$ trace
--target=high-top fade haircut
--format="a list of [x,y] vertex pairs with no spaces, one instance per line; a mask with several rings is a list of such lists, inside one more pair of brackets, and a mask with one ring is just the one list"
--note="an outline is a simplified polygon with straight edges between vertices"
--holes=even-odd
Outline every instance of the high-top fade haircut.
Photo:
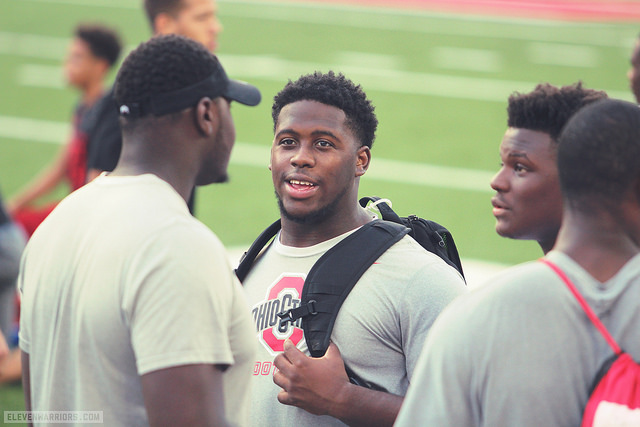
[[[185,88],[200,82],[219,70],[215,57],[200,44],[183,36],[175,35],[156,36],[142,44],[132,51],[122,64],[116,79],[114,94],[117,105],[143,104],[149,101],[154,94],[162,94]],[[128,117],[122,123],[124,129],[136,120]],[[140,116],[144,118],[149,113]]]
[[564,199],[573,209],[587,214],[595,209],[604,207],[613,212],[617,211],[616,207],[630,186],[637,182],[640,177],[640,109],[637,104],[612,99],[600,101],[583,109],[571,119],[560,136],[558,148],[558,164],[560,184]]
[[548,133],[553,141],[557,142],[563,128],[571,117],[581,108],[596,101],[607,98],[607,94],[603,91],[592,90],[584,88],[581,82],[570,85],[557,87],[547,83],[538,84],[532,92],[526,93],[514,93],[508,99],[508,127],[524,129]]
[[316,71],[315,73],[302,76],[294,82],[290,80],[285,86],[274,98],[272,109],[272,116],[275,130],[280,112],[286,105],[299,101],[306,100],[316,101],[342,110],[346,115],[345,124],[354,134],[362,146],[372,147],[378,122],[374,111],[374,107],[360,86],[355,84],[341,73],[336,74],[330,70],[327,74]]
[[160,14],[165,13],[175,17],[178,13],[184,6],[183,1],[185,0],[144,0],[144,5],[145,11],[151,27],[154,32],[156,30],[154,25],[156,17]]
[[119,36],[114,30],[105,26],[98,24],[80,24],[75,28],[74,35],[77,38],[87,43],[91,52],[95,57],[103,59],[112,67],[117,61],[121,52],[122,44]]

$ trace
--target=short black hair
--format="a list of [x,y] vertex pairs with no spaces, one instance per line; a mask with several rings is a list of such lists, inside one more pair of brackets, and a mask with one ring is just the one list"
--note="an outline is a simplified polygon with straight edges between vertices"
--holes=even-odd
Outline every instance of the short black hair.
[[[124,61],[117,75],[114,90],[114,95],[117,105],[141,104],[150,101],[151,95],[166,93],[187,87],[200,82],[213,74],[219,69],[216,57],[208,51],[199,43],[185,37],[173,34],[153,37],[148,41],[143,43],[131,52]],[[126,122],[133,120],[128,118]]]
[[552,140],[556,142],[563,128],[571,117],[581,108],[591,103],[608,97],[606,92],[584,88],[581,81],[571,85],[557,87],[547,83],[538,84],[532,92],[523,94],[517,92],[508,97],[508,127],[518,128],[539,131],[549,134]]
[[566,202],[574,209],[587,213],[598,207],[614,207],[633,183],[640,179],[640,108],[635,104],[625,101],[609,99],[600,101],[584,108],[569,121],[559,139],[558,152],[558,166],[561,189]]
[[155,19],[159,14],[164,13],[175,16],[184,5],[182,0],[144,0],[144,8],[151,27],[155,32],[154,23]]
[[118,34],[116,31],[101,24],[80,24],[75,28],[74,35],[77,38],[87,43],[92,54],[96,57],[106,60],[111,68],[116,63],[120,55],[122,47],[122,43]]
[[303,75],[294,82],[290,80],[285,86],[274,98],[272,109],[272,116],[275,129],[280,112],[286,105],[303,100],[311,100],[335,107],[343,111],[346,116],[345,124],[352,130],[362,146],[372,147],[378,122],[374,111],[375,109],[360,85],[356,85],[342,74],[336,74],[332,71],[325,73],[317,71],[312,74]]

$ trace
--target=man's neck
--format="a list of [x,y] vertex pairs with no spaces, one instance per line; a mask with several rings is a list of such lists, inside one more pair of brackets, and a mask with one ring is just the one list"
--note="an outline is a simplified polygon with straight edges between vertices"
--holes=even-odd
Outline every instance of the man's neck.
[[601,282],[605,282],[615,275],[628,261],[640,252],[640,248],[629,234],[624,229],[616,218],[597,216],[589,216],[565,212],[564,222],[559,233],[555,249],[567,254],[586,270],[591,276]]
[[[181,149],[176,142],[180,140],[180,136],[171,135],[172,130],[165,130],[165,138],[152,134],[141,134],[134,136],[124,136],[122,150],[118,164],[111,174],[115,176],[134,176],[148,173],[153,174],[170,184],[187,203],[195,184],[196,176],[193,171],[197,169],[197,154],[192,151]],[[173,131],[185,135],[178,130],[179,126]],[[148,141],[153,141],[153,144]]]
[[341,235],[362,226],[373,219],[372,215],[358,206],[351,215],[341,215],[338,220],[334,214],[334,216],[315,223],[301,223],[282,217],[282,230],[280,236],[281,243],[288,246],[299,247],[307,247],[315,245]]
[[104,91],[104,87],[101,79],[100,81],[91,83],[83,90],[82,97],[82,103],[88,107],[94,105],[97,100],[101,97]]

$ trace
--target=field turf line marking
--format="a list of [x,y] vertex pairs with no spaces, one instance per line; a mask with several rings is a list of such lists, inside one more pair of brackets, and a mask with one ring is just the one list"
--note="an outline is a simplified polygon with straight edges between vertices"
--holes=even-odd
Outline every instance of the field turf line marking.
[[[367,178],[371,180],[458,190],[480,192],[491,192],[489,185],[490,180],[495,172],[433,165],[378,158],[374,156],[370,167],[367,173]],[[0,115],[0,138],[13,139],[23,141],[56,144],[62,144],[66,142],[71,128],[67,123],[10,116]],[[270,147],[262,145],[240,142],[236,142],[231,159],[232,164],[244,166],[266,168],[269,160]]]
[[[415,72],[340,64],[325,64],[310,62],[288,60],[274,56],[221,54],[219,56],[229,75],[246,80],[253,79],[271,81],[284,84],[289,79],[317,70],[325,71],[332,70],[343,73],[359,83],[368,91],[376,91],[424,96],[433,96],[446,98],[506,103],[508,96],[515,91],[527,92],[533,89],[537,83],[493,78],[457,76],[442,74]],[[632,101],[632,96],[630,91],[605,90],[611,97]],[[34,75],[31,81],[36,86],[38,76],[46,79],[46,75]],[[58,79],[57,74],[51,73],[51,79]],[[41,85],[47,87],[53,86],[56,82]],[[550,81],[556,84],[564,83]]]

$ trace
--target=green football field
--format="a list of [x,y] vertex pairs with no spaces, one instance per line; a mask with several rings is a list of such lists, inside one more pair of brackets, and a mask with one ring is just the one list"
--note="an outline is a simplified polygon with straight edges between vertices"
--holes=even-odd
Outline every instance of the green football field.
[[[255,109],[235,104],[232,110],[237,128],[237,142],[230,169],[231,182],[200,189],[197,200],[197,215],[231,248],[246,247],[278,214],[267,164],[272,134],[270,111],[272,97],[288,80],[316,70],[338,70],[363,86],[375,105],[380,123],[371,168],[361,182],[361,194],[390,198],[400,214],[415,213],[445,224],[453,233],[463,259],[512,264],[540,256],[536,243],[511,241],[496,236],[491,211],[489,182],[499,165],[498,146],[505,128],[507,96],[514,91],[530,91],[539,81],[562,85],[582,80],[587,87],[607,90],[610,96],[631,100],[626,77],[629,55],[639,28],[634,24],[567,22],[452,15],[415,11],[330,5],[321,3],[219,0],[219,13],[224,26],[218,53],[230,76],[257,84],[263,94],[263,103]],[[35,175],[54,155],[67,138],[69,118],[78,93],[64,86],[61,65],[73,27],[80,21],[100,21],[117,27],[129,49],[149,37],[149,29],[138,0],[0,0],[0,188],[7,199]],[[20,408],[20,387],[0,390],[0,409]],[[66,195],[66,188],[60,188],[55,197]]]

